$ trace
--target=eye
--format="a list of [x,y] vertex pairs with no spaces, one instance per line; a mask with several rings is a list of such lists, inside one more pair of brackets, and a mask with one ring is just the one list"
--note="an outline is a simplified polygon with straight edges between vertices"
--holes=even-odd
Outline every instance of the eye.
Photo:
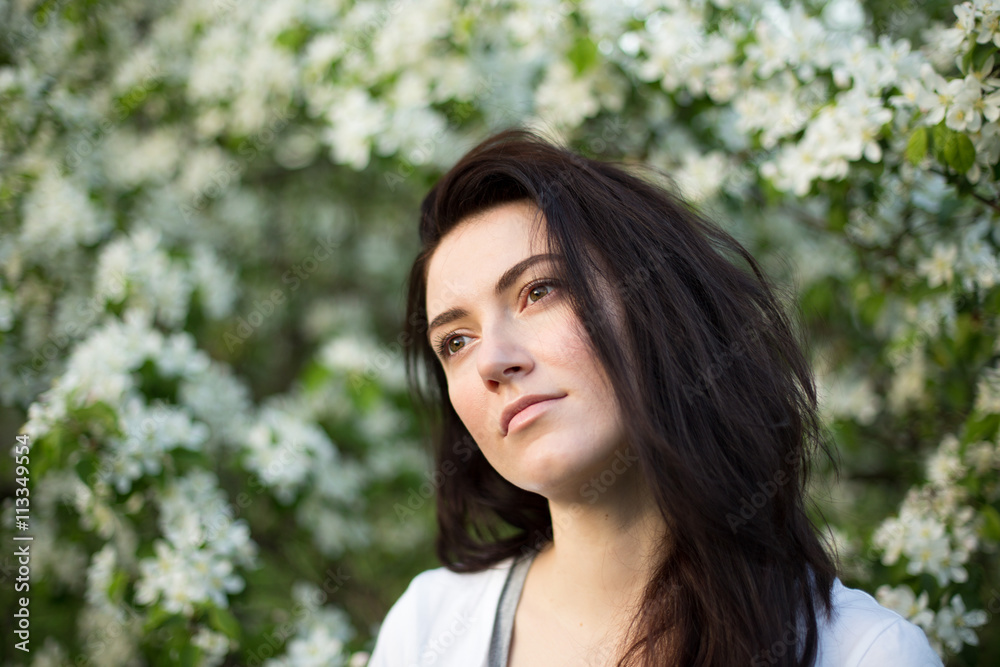
[[[452,356],[464,347],[464,342],[460,340],[466,336],[459,334],[454,335],[448,335],[443,337],[438,344],[438,351],[441,356]],[[459,343],[457,347],[454,344]]]
[[[434,347],[440,359],[445,360],[458,354],[465,346],[463,339],[469,337],[462,334],[446,333],[437,337],[434,342]],[[549,295],[559,283],[554,279],[542,279],[529,284],[521,293],[529,304],[537,303]]]
[[[552,286],[548,284],[540,284],[531,288],[526,298],[533,303],[542,299],[552,291]],[[537,298],[531,298],[536,295],[537,295]]]

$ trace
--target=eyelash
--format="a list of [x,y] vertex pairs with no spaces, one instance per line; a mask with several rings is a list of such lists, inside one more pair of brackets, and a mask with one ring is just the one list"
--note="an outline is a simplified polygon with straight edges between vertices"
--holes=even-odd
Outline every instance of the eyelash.
[[[434,338],[434,348],[440,358],[447,359],[461,353],[461,350],[453,354],[448,353],[447,346],[451,339],[455,336],[454,332],[447,332]],[[558,288],[559,284],[558,280],[545,278],[533,281],[524,286],[519,297],[519,303],[522,296],[527,297],[535,288],[545,286],[553,288]],[[538,303],[550,295],[553,292],[550,290],[537,301],[531,303]]]

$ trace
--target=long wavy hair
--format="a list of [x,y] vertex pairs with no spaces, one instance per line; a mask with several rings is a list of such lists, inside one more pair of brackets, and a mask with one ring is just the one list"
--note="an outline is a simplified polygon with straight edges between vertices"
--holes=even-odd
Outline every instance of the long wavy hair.
[[[541,547],[553,534],[546,498],[519,488],[500,476],[481,453],[449,400],[445,374],[427,341],[426,276],[428,264],[441,239],[457,224],[492,207],[515,201],[533,202],[543,214],[549,247],[562,256],[563,285],[617,396],[627,437],[667,528],[658,564],[645,590],[617,665],[812,666],[817,652],[819,618],[829,614],[836,568],[804,509],[809,457],[816,449],[826,452],[812,373],[792,320],[785,312],[776,289],[744,246],[661,186],[623,166],[585,158],[523,130],[505,130],[470,150],[423,199],[419,231],[422,246],[410,272],[405,330],[407,373],[413,395],[427,417],[436,454],[440,485],[437,500],[437,554],[444,565],[455,572],[474,572]],[[613,317],[597,276],[609,282],[620,309]]]

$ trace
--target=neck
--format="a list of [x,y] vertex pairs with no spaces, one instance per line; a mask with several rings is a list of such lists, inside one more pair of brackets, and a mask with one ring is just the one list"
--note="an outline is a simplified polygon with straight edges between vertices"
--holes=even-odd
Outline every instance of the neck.
[[553,523],[553,542],[539,553],[537,566],[544,579],[545,597],[593,621],[607,620],[609,615],[632,614],[662,555],[661,551],[664,523],[648,489],[636,474],[619,477],[611,485],[586,485],[578,496],[569,498],[550,498],[549,505]]

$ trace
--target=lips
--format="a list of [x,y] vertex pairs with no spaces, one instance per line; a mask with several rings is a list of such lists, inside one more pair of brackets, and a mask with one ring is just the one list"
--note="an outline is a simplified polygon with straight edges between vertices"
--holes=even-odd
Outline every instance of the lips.
[[500,429],[502,436],[506,436],[508,432],[508,428],[511,421],[518,413],[532,405],[545,401],[562,398],[566,394],[551,394],[549,395],[525,395],[508,404],[504,409],[501,415],[500,422]]

